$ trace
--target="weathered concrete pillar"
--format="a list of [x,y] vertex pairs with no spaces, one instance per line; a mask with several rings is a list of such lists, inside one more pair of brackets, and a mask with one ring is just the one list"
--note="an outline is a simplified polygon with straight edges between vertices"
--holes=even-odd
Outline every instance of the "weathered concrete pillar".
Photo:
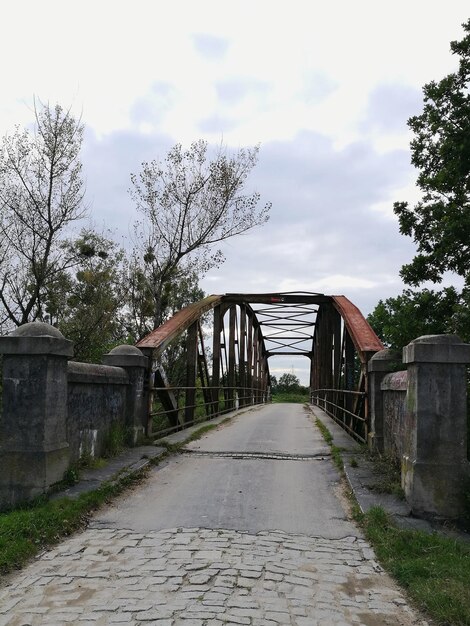
[[132,445],[136,445],[142,438],[145,434],[147,421],[148,404],[148,400],[145,388],[148,360],[137,347],[130,345],[121,345],[113,349],[103,357],[103,364],[110,365],[123,368],[127,372],[129,380],[129,384],[126,403],[126,428],[130,436]]
[[368,437],[368,447],[382,454],[384,450],[384,417],[383,394],[381,390],[381,385],[384,378],[388,373],[392,371],[394,363],[397,361],[397,355],[389,349],[384,349],[374,354],[368,362],[368,393],[369,409],[371,417],[370,431]]
[[33,322],[19,327],[7,337],[0,337],[0,352],[3,356],[3,409],[0,421],[0,457],[1,461],[0,484],[0,509],[7,509],[42,494],[53,484],[61,480],[69,465],[69,448],[66,438],[67,400],[67,360],[73,353],[72,342],[65,339],[59,331],[48,324]]
[[402,485],[413,513],[422,516],[431,516],[447,518],[458,518],[462,513],[464,479],[468,476],[467,445],[466,364],[470,362],[470,345],[462,343],[457,335],[430,335],[416,339],[403,349],[403,360],[408,366],[407,415],[409,438],[405,446],[402,465]]

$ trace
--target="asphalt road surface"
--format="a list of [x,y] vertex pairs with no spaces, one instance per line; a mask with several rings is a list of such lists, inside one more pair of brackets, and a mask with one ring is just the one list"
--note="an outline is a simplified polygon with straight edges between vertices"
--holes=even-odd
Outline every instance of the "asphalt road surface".
[[355,526],[347,520],[337,494],[339,477],[310,413],[300,405],[270,405],[240,415],[188,446],[188,452],[171,457],[128,495],[116,499],[113,505],[99,512],[86,529],[41,555],[20,573],[12,575],[5,586],[0,588],[0,626],[45,626],[71,624],[106,626],[111,624],[179,626],[430,626],[411,608],[396,585],[381,569],[372,550]]
[[143,532],[168,528],[214,528],[258,532],[264,530],[278,530],[336,539],[357,534],[357,529],[348,520],[336,494],[339,478],[329,455],[329,451],[307,408],[298,404],[273,404],[242,414],[196,441],[186,446],[187,452],[173,457],[165,464],[154,469],[151,478],[125,498],[120,499],[97,516],[93,524]]

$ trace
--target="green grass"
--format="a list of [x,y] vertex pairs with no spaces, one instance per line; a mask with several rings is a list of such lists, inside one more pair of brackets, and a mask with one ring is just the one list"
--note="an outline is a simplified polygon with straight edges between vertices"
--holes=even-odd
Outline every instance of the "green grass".
[[0,515],[0,573],[4,574],[21,567],[31,558],[45,548],[52,546],[75,531],[85,526],[91,512],[120,493],[127,487],[133,485],[141,480],[146,470],[136,474],[122,479],[116,483],[105,483],[95,491],[81,495],[75,500],[66,498],[49,501],[44,497],[29,505]]
[[309,394],[304,394],[292,392],[285,392],[273,394],[272,399],[272,403],[307,403],[310,401]]
[[466,626],[470,625],[470,544],[448,538],[438,534],[430,534],[422,532],[401,530],[394,525],[388,515],[379,507],[374,507],[365,515],[357,514],[357,519],[364,529],[367,538],[371,543],[381,564],[405,589],[411,598],[421,609],[425,611],[440,625]]
[[[105,483],[95,491],[82,495],[74,500],[67,498],[48,500],[46,496],[40,498],[33,503],[9,512],[0,514],[0,574],[5,574],[21,567],[30,559],[43,549],[54,545],[75,531],[85,526],[91,513],[120,493],[126,488],[140,482],[146,473],[145,469],[134,475],[125,477],[113,483]],[[177,452],[187,443],[198,439],[217,426],[228,422],[231,418],[226,418],[218,424],[204,424],[182,442],[174,444],[163,442],[169,453]],[[69,482],[73,484],[77,482],[78,477],[73,469]],[[116,436],[112,441],[121,446],[121,436]]]
[[[435,624],[441,626],[470,626],[470,543],[451,539],[437,533],[431,534],[424,532],[398,529],[382,507],[373,507],[366,514],[362,513],[353,495],[351,494],[353,517],[362,527],[366,537],[372,545],[380,563],[406,591],[411,600],[434,620]],[[316,424],[326,441],[331,447],[333,460],[342,473],[344,469],[340,448],[333,445],[333,437],[328,429],[317,417]],[[392,493],[396,482],[396,467],[387,458],[381,461],[373,458],[378,463],[377,470],[384,472],[384,485],[389,485]]]
[[333,444],[333,437],[331,433],[328,428],[324,425],[322,421],[317,418],[316,417],[315,422],[316,426],[318,427],[325,441],[330,447],[333,461],[340,472],[344,475],[344,465],[341,453],[343,449]]

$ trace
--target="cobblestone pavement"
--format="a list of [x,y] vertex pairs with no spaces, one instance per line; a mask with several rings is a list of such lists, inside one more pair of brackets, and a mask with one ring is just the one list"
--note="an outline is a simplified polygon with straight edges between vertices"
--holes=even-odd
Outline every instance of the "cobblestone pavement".
[[105,528],[89,528],[41,556],[22,572],[9,578],[0,591],[0,625],[22,626],[78,624],[83,625],[121,624],[171,626],[276,626],[281,625],[302,626],[399,625],[406,626],[427,624],[408,605],[400,591],[374,560],[374,553],[363,539],[352,536],[339,539],[325,539],[274,531],[251,533],[227,530],[173,529],[141,533]]

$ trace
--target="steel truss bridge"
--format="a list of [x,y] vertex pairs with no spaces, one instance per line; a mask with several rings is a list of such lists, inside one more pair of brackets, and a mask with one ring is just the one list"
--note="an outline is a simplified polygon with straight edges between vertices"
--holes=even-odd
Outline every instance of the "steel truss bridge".
[[303,356],[310,359],[310,400],[328,413],[359,441],[366,442],[369,430],[369,417],[367,397],[367,364],[372,355],[384,347],[358,308],[345,297],[305,292],[281,293],[212,295],[183,309],[136,344],[150,360],[149,390],[148,434],[156,430],[162,433],[171,432],[239,408],[266,402],[270,399],[269,358],[276,356]]

